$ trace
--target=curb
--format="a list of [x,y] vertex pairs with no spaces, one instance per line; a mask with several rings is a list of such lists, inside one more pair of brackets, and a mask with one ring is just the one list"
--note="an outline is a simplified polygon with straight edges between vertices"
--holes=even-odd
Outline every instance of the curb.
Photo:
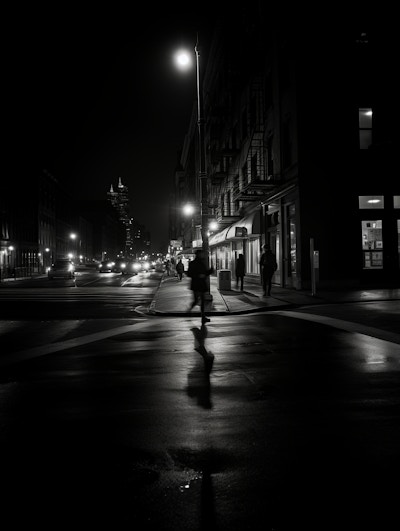
[[[243,310],[223,311],[217,311],[207,312],[207,316],[218,316],[241,315],[246,315],[258,313],[278,311],[282,310],[295,309],[304,305],[299,305],[290,303],[290,304],[278,306],[270,307],[265,306]],[[165,312],[154,309],[153,301],[148,308],[138,307],[134,311],[144,316],[165,317],[201,317],[201,312],[187,312],[171,311]]]

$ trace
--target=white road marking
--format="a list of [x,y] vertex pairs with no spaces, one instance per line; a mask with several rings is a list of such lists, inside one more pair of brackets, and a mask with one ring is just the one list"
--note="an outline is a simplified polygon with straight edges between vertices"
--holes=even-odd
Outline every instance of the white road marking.
[[367,336],[392,344],[400,344],[400,335],[393,332],[388,331],[364,325],[360,323],[348,321],[330,317],[313,314],[308,314],[292,311],[286,311],[283,310],[270,312],[270,313],[276,314],[284,316],[316,322],[354,333],[358,333]]
[[90,343],[106,339],[113,336],[126,333],[132,331],[134,326],[136,331],[149,325],[149,322],[137,321],[126,325],[108,330],[106,330],[54,343],[42,345],[28,349],[11,353],[0,357],[0,365],[7,365],[11,363],[22,361],[36,357],[42,356],[68,349],[78,347]]

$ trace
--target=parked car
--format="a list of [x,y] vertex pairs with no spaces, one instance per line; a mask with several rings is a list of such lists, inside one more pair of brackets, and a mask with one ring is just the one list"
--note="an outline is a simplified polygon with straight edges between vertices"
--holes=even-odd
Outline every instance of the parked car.
[[75,275],[75,265],[71,260],[67,259],[57,259],[51,266],[48,271],[48,279],[63,278],[72,279]]

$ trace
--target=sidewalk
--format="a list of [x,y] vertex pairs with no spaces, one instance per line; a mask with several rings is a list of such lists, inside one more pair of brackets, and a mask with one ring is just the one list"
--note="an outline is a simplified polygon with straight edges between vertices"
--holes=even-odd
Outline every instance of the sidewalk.
[[[282,310],[307,305],[328,304],[344,302],[357,302],[392,300],[400,300],[400,288],[389,289],[385,288],[367,290],[363,289],[340,291],[317,291],[314,296],[309,292],[289,289],[273,286],[271,296],[264,297],[262,286],[252,280],[245,278],[243,293],[236,288],[236,283],[232,281],[230,290],[219,290],[217,277],[210,276],[210,292],[213,300],[206,302],[206,315],[215,315],[244,314],[270,310]],[[191,312],[187,311],[192,301],[192,293],[190,289],[190,279],[184,276],[181,282],[176,277],[164,275],[156,292],[152,302],[147,310],[147,314],[156,315],[180,316],[185,315],[201,315],[197,305]]]

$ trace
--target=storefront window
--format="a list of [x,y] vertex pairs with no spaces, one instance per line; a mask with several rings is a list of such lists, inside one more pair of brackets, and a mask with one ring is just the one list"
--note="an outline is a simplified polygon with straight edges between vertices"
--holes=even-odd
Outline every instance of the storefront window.
[[382,220],[362,220],[362,239],[363,261],[363,265],[364,269],[381,269],[383,266],[383,251],[382,228]]
[[359,108],[359,135],[360,149],[367,149],[371,146],[372,142],[372,118],[373,114],[371,108]]
[[260,241],[258,237],[257,239],[253,239],[248,241],[248,245],[247,260],[246,266],[248,273],[256,274],[260,274],[259,262],[260,254]]
[[359,208],[362,209],[383,209],[384,207],[384,197],[381,195],[373,195],[369,196],[359,196]]
[[398,247],[398,255],[399,269],[400,267],[400,220],[397,220],[397,233],[398,239],[397,237]]

